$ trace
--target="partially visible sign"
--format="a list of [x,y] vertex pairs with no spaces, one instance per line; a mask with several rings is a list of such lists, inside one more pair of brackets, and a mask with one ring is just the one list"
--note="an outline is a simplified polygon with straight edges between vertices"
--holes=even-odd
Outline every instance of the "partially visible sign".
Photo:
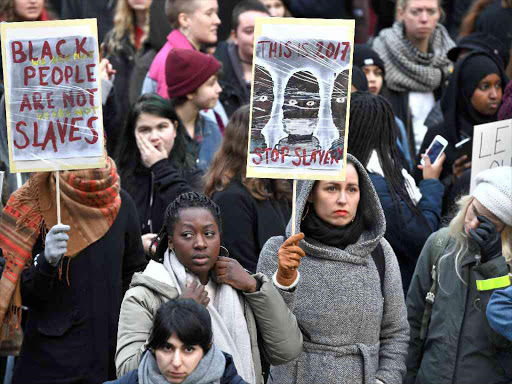
[[10,166],[11,172],[43,171],[99,167],[104,166],[104,143],[99,66],[99,58],[96,19],[84,19],[86,20],[9,23],[1,23],[1,39],[4,68],[4,78]]
[[512,119],[499,121],[491,123],[474,126],[472,160],[470,193],[472,193],[476,185],[475,183],[477,174],[484,170],[500,166],[512,166]]
[[260,18],[256,19],[253,68],[253,83],[251,99],[251,117],[247,169],[247,176],[267,178],[344,180],[347,148],[348,127],[354,28],[354,20],[334,20],[275,18]]

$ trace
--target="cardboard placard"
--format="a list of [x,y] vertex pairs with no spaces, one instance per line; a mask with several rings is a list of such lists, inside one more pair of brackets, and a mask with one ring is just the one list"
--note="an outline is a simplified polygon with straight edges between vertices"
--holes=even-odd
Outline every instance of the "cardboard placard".
[[474,126],[473,141],[473,146],[471,170],[471,180],[470,193],[472,193],[476,185],[476,177],[478,173],[484,170],[501,166],[512,166],[512,119]]
[[96,19],[10,23],[1,23],[1,37],[6,107],[6,118],[8,135],[10,172],[27,172],[93,168],[103,167],[105,163],[104,154],[104,142],[99,65],[99,54]]
[[275,18],[256,18],[253,64],[253,82],[251,96],[251,117],[247,166],[247,177],[328,180],[344,180],[346,161],[354,32],[354,20],[334,20]]

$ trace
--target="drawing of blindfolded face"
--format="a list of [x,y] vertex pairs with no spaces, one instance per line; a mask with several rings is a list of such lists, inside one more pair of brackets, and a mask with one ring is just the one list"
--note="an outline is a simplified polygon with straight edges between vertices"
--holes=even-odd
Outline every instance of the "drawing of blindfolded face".
[[255,67],[254,84],[253,107],[252,113],[253,129],[253,134],[259,135],[262,130],[271,118],[272,109],[274,100],[274,84],[270,73],[262,66],[256,64]]
[[302,136],[311,135],[318,123],[319,118],[320,100],[319,83],[315,76],[309,71],[298,71],[291,76],[286,86],[284,94],[284,100],[282,108],[283,112],[283,122],[284,130],[287,134]]
[[334,81],[334,85],[331,100],[331,106],[332,116],[334,124],[338,129],[341,136],[341,131],[345,128],[347,104],[348,84],[349,70],[347,69],[338,74]]

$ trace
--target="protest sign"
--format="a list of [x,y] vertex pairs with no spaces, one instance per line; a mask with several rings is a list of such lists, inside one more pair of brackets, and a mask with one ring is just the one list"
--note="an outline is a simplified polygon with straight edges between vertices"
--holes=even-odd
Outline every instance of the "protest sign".
[[484,170],[500,166],[512,166],[512,119],[474,126],[472,160],[471,171],[471,180],[470,193],[472,193],[476,185],[475,181],[478,173]]
[[253,81],[251,99],[251,113],[247,167],[247,177],[328,180],[344,180],[346,160],[348,129],[354,26],[354,20],[332,20],[277,18],[260,18],[256,20],[253,65]]
[[2,23],[0,27],[6,101],[6,111],[10,168],[11,172],[24,172],[92,168],[104,167],[104,144],[99,65],[96,19],[80,20],[12,23]]

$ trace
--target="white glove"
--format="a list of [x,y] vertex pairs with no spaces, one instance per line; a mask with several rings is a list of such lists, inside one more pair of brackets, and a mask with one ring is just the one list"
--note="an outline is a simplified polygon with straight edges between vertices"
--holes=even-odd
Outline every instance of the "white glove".
[[44,256],[48,263],[55,267],[58,264],[62,257],[67,251],[67,244],[69,237],[66,232],[70,231],[70,226],[62,224],[57,224],[50,229],[45,238],[45,245]]

